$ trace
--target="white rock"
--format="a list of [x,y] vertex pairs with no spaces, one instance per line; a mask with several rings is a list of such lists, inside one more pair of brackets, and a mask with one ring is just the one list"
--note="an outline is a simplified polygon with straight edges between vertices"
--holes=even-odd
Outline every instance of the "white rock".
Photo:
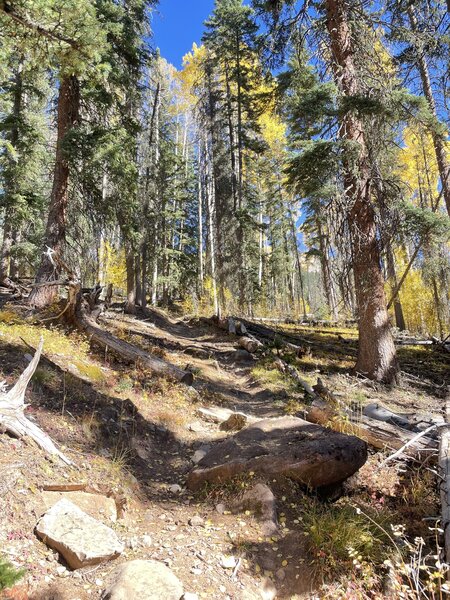
[[176,484],[169,486],[169,491],[174,494],[180,493],[182,491],[182,487],[180,485]]
[[110,587],[102,594],[102,600],[180,600],[183,594],[183,588],[181,583],[171,570],[164,564],[156,561],[135,560],[122,564],[113,572]]
[[113,530],[85,513],[70,501],[63,499],[51,507],[39,521],[36,527],[36,533],[46,544],[60,553],[72,569],[76,569],[90,565],[95,565],[118,557],[123,552],[124,547]]
[[222,556],[220,560],[220,563],[223,568],[228,569],[232,569],[236,567],[237,563],[236,558],[233,556]]
[[185,592],[181,600],[199,600],[199,598],[197,594],[188,592]]

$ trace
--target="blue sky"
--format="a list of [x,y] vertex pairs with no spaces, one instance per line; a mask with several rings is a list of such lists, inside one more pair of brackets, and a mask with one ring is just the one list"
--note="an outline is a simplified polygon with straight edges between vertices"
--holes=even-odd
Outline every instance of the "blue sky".
[[192,47],[193,42],[200,43],[203,32],[203,23],[212,12],[215,0],[160,0],[159,5],[153,16],[153,44],[155,48],[159,48],[162,56],[179,69],[182,63],[182,58]]

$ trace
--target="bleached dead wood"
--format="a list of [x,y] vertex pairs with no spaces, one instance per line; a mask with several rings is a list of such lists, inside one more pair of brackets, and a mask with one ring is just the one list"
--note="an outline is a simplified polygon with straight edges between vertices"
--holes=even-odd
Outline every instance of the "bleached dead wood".
[[37,444],[48,453],[59,457],[67,464],[72,464],[70,460],[57,448],[49,436],[24,415],[25,403],[25,392],[28,384],[35,371],[40,359],[43,346],[43,338],[41,338],[39,345],[32,360],[12,389],[6,393],[4,391],[0,392],[0,428],[13,435],[20,438],[25,437],[30,437]]
[[418,437],[416,433],[384,421],[377,420],[366,416],[360,412],[353,412],[350,408],[336,407],[317,396],[308,408],[306,417],[308,421],[336,428],[365,440],[370,445],[378,449],[384,449],[399,450],[405,446],[404,454],[414,458],[422,456],[431,449],[437,450],[437,441],[426,436]]
[[[444,532],[444,558],[446,563],[450,564],[450,393],[446,403],[446,426],[441,428],[439,442],[439,453],[438,457],[439,473],[441,477],[440,491],[441,503],[441,526]],[[450,580],[450,569],[446,577]]]

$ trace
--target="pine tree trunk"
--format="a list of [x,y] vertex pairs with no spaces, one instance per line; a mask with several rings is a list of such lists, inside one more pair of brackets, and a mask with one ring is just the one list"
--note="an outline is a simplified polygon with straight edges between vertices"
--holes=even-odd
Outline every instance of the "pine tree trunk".
[[[399,371],[394,343],[390,328],[386,302],[374,210],[372,204],[370,166],[363,125],[355,112],[349,112],[341,118],[339,133],[342,140],[351,142],[358,146],[358,155],[353,164],[344,161],[344,182],[348,206],[348,219],[352,237],[352,257],[359,324],[359,340],[356,370],[371,379],[390,383],[397,379]],[[330,39],[335,83],[347,98],[359,94],[359,83],[353,59],[355,52],[349,22],[347,3],[343,0],[326,0],[326,22]]]
[[[66,137],[77,123],[79,116],[80,94],[78,80],[73,76],[64,76],[60,83],[57,114],[57,142],[52,191],[50,201],[49,211],[45,234],[44,251],[36,276],[36,283],[52,282],[59,279],[61,269],[58,263],[54,261],[54,256],[61,258],[65,242],[66,226],[66,215],[69,198],[69,162],[64,144]],[[36,308],[41,308],[52,303],[58,292],[57,286],[47,286],[43,285],[34,288],[29,297],[29,303]]]

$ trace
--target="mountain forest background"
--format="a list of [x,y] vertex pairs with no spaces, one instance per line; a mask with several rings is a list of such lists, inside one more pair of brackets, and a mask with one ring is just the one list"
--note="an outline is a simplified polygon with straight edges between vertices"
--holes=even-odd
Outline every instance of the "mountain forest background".
[[399,371],[391,328],[445,340],[450,330],[450,277],[449,14],[446,2],[417,0],[380,2],[331,0],[321,2],[216,0],[201,45],[194,44],[178,71],[152,45],[151,20],[156,2],[139,0],[0,0],[0,195],[2,235],[0,284],[15,291],[32,283],[28,302],[33,309],[45,309],[57,301],[67,281],[79,280],[85,288],[111,284],[129,312],[148,305],[178,308],[184,315],[260,317],[331,323],[357,321],[359,329],[358,371],[379,381],[396,382]]

